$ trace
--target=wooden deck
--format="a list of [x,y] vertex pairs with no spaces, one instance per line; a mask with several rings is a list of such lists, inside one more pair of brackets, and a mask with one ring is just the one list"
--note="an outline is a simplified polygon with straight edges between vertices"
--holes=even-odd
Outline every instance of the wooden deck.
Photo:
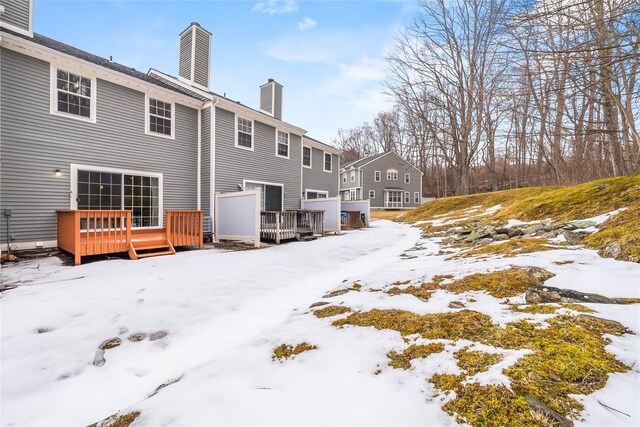
[[303,240],[311,236],[324,235],[324,211],[298,210],[293,211],[262,211],[260,225],[260,237],[265,240],[274,241],[279,244],[284,240],[296,239]]
[[136,259],[151,256],[174,254],[176,246],[198,246],[203,249],[203,211],[171,210],[166,211],[167,228],[139,229],[132,229],[131,222],[131,211],[123,210],[67,210],[57,211],[58,221],[58,247],[74,255],[74,265],[80,264],[82,256],[127,252],[131,259]]

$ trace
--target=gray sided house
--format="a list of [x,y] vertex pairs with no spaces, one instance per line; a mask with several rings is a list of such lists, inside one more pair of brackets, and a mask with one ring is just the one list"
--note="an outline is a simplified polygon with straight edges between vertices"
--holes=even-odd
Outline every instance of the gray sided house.
[[422,172],[407,161],[394,152],[388,152],[365,158],[343,165],[340,170],[340,192],[343,200],[369,200],[371,209],[413,209],[421,204],[422,190]]
[[133,230],[158,229],[165,225],[166,210],[203,210],[206,217],[214,217],[214,193],[262,188],[262,208],[266,210],[298,209],[303,188],[302,158],[304,129],[282,121],[282,86],[271,80],[261,88],[260,111],[209,91],[211,34],[194,22],[180,34],[179,70],[177,78],[155,70],[144,73],[34,33],[32,28],[33,4],[31,0],[0,0],[4,10],[0,15],[0,122],[0,243],[13,249],[26,249],[57,246],[57,210],[131,210]]
[[304,135],[303,140],[302,163],[303,184],[302,189],[302,198],[307,199],[334,197],[339,196],[339,172],[340,150]]
[[[140,228],[163,227],[163,212],[168,209],[197,209],[198,115],[202,102],[144,74],[36,34],[31,37],[3,28],[1,32],[0,67],[1,78],[0,122],[1,155],[0,186],[0,241],[17,249],[56,246],[57,233],[56,210],[81,209],[130,209],[133,213],[133,226]],[[151,106],[169,113],[152,127],[149,121],[161,118],[150,111]]]

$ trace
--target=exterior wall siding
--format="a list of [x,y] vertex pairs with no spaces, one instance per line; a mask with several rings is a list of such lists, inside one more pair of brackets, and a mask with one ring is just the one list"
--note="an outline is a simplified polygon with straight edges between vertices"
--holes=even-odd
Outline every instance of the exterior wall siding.
[[210,42],[210,37],[203,29],[196,28],[195,51],[195,55],[194,82],[207,87],[209,86],[209,74]]
[[273,114],[276,119],[281,120],[282,118],[282,111],[283,93],[283,89],[281,85],[275,84],[275,88],[274,91],[275,95],[274,104],[274,109]]
[[260,109],[271,114],[272,114],[272,104],[273,100],[272,93],[272,86],[269,84],[261,87],[260,90]]
[[192,46],[192,35],[191,31],[190,31],[183,34],[180,39],[179,66],[179,76],[187,80],[191,80],[191,68]]
[[242,184],[244,180],[284,184],[284,209],[299,209],[301,196],[301,136],[290,133],[290,153],[289,160],[275,156],[275,127],[253,120],[253,151],[235,147],[235,113],[216,106],[215,121],[215,184],[216,192],[231,192],[238,191],[238,185]]
[[5,7],[4,13],[0,15],[0,21],[20,28],[29,31],[30,11],[30,0],[1,0],[0,5]]
[[339,195],[339,186],[338,182],[339,170],[339,155],[332,154],[332,173],[324,172],[324,151],[311,146],[312,164],[312,168],[303,167],[303,192],[308,189],[328,191],[328,197],[335,197]]
[[[2,166],[0,180],[0,197],[3,209],[8,208],[14,210],[10,220],[11,234],[16,237],[13,243],[55,240],[57,235],[56,210],[70,208],[70,163],[150,172],[163,173],[163,209],[196,209],[197,198],[197,110],[179,104],[175,104],[175,139],[171,139],[145,134],[145,94],[140,92],[98,79],[96,88],[97,122],[93,123],[50,114],[50,64],[3,48],[0,52],[1,91],[0,110],[1,126],[0,130]],[[7,242],[5,216],[0,215],[0,242]],[[62,177],[53,175],[53,169],[61,169]]]
[[[347,189],[360,187],[360,180],[361,182],[360,176],[359,169],[353,169],[347,168],[347,170],[340,173],[339,178],[340,176],[340,189],[343,190]],[[351,172],[354,171],[356,175],[355,183],[351,181]],[[342,180],[344,172],[346,173],[347,181],[345,184]]]
[[[404,193],[403,196],[403,206],[412,208],[419,206],[420,203],[414,203],[414,192],[421,193],[421,174],[405,160],[394,153],[391,153],[361,167],[363,178],[363,186],[362,195],[364,199],[369,199],[371,207],[384,208],[384,188],[398,188],[410,192],[410,204],[404,203]],[[387,180],[386,172],[389,168],[398,170],[398,180]],[[381,171],[381,182],[375,182],[374,177],[375,171]],[[410,173],[410,184],[404,184],[404,173]],[[375,191],[375,197],[371,199],[368,198],[370,189]]]
[[211,216],[210,206],[211,196],[211,188],[210,184],[211,180],[211,107],[202,109],[201,116],[201,206],[205,217]]

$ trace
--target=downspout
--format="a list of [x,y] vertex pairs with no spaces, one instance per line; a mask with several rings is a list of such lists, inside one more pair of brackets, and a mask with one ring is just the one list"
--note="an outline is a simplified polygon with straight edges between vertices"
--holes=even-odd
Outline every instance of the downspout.
[[215,139],[216,129],[215,125],[216,111],[216,106],[220,98],[215,98],[210,104],[211,111],[210,116],[210,184],[210,201],[209,199],[210,207],[210,216],[212,223],[212,240],[215,240],[215,235],[213,235],[213,230],[215,230],[215,224],[213,224],[215,216],[214,214],[215,210],[215,158],[216,160],[215,151]]
[[201,123],[202,109],[198,109],[197,122],[197,177],[197,210],[201,210],[201,181],[202,149],[202,132]]

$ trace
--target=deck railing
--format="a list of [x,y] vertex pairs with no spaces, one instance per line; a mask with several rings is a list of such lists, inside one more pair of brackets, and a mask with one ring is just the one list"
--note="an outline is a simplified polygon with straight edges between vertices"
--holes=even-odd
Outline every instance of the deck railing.
[[310,231],[314,233],[312,234],[323,235],[324,233],[324,211],[320,210],[302,210],[297,212],[297,229],[299,230]]
[[279,244],[281,240],[292,239],[296,237],[297,223],[297,218],[296,211],[262,211],[260,225],[261,232],[260,234],[262,239],[273,240],[278,244]]
[[191,210],[166,210],[166,230],[167,238],[173,246],[185,246],[198,245],[201,250],[203,247],[203,212]]
[[345,230],[346,229],[354,229],[359,219],[361,219],[361,211],[342,211],[341,218],[341,229]]
[[58,247],[73,254],[75,266],[80,264],[82,256],[122,252],[127,252],[131,238],[131,211],[125,210],[67,210],[65,211],[57,211],[58,221]]

